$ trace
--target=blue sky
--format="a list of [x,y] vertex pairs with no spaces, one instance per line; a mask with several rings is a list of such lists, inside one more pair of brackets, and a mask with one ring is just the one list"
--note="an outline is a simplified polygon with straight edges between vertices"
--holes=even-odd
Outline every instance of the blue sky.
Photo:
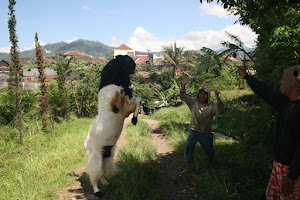
[[[98,41],[110,46],[116,47],[122,44],[124,44],[138,51],[160,51],[163,46],[168,46],[176,41],[177,45],[187,50],[199,50],[204,46],[216,50],[222,47],[219,43],[229,39],[225,33],[225,31],[237,36],[243,41],[246,46],[252,47],[257,36],[247,27],[233,23],[237,20],[237,16],[229,16],[221,6],[216,4],[200,4],[199,0],[154,0],[150,1],[132,0],[114,0],[112,1],[104,0],[16,0],[15,11],[17,22],[17,27],[18,45],[21,50],[33,49],[36,31],[39,36],[39,40],[42,44],[51,44],[62,41],[69,42],[79,39]],[[10,44],[8,26],[7,21],[9,18],[8,0],[0,0],[0,52],[9,52]]]

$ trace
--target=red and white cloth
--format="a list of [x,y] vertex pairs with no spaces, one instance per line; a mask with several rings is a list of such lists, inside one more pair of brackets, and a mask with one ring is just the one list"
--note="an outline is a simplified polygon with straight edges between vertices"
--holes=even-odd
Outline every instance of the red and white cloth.
[[293,194],[289,195],[290,196],[285,196],[281,194],[280,189],[282,182],[283,178],[285,178],[288,172],[288,169],[290,167],[276,162],[274,160],[272,172],[269,182],[266,192],[266,200],[300,200],[300,183],[299,176],[296,180],[294,189]]

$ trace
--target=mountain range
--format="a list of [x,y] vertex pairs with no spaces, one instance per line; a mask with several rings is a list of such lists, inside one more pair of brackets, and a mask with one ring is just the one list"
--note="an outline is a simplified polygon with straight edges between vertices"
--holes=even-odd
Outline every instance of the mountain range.
[[[58,54],[64,53],[70,51],[74,51],[98,57],[103,57],[109,60],[112,58],[112,53],[115,48],[114,47],[110,47],[100,42],[96,41],[92,41],[80,39],[70,43],[62,42],[60,42],[52,44],[47,44],[43,46],[44,54],[45,55],[47,49],[47,57],[57,57]],[[29,50],[20,52],[19,57],[35,57],[35,49],[31,50]],[[0,53],[0,61],[2,60],[9,61],[10,59],[10,54],[8,53]],[[249,48],[245,47],[246,52],[252,51],[256,48]],[[154,53],[158,54],[162,54],[162,52],[151,52],[152,54]],[[136,54],[143,53],[147,53],[145,52],[140,52],[136,51]],[[220,52],[224,50],[226,49],[220,49],[216,52]],[[239,55],[243,55],[243,53],[239,52],[238,53]],[[200,49],[196,51],[200,52]]]
[[[107,59],[111,59],[112,58],[112,54],[110,53],[115,49],[112,47],[110,47],[100,42],[96,41],[92,41],[79,39],[70,43],[62,42],[60,42],[52,44],[47,44],[43,46],[44,54],[45,55],[47,49],[47,57],[54,57],[58,55],[59,54],[64,53],[70,51],[75,51],[89,55],[92,55],[98,57],[103,57]],[[19,56],[22,57],[35,57],[35,49],[31,50],[29,50],[20,52]],[[10,57],[9,53],[0,53],[0,60],[4,60],[9,61]]]

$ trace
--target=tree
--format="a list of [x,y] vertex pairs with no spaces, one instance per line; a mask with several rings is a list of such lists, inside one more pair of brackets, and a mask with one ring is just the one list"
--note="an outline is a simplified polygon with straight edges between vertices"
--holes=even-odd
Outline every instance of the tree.
[[209,70],[215,74],[217,76],[221,75],[220,74],[220,70],[222,66],[221,59],[220,61],[221,55],[219,53],[209,48],[205,47],[204,47],[199,51],[203,52],[203,54],[199,59],[199,64],[197,67],[197,72],[199,76],[202,72],[209,72]]
[[183,62],[183,54],[184,48],[182,47],[176,47],[176,42],[174,42],[174,46],[170,45],[171,46],[163,46],[163,51],[164,49],[163,55],[164,55],[167,62],[167,63],[172,65],[173,69],[173,79],[175,78],[175,74],[177,66]]
[[75,104],[77,112],[77,116],[83,116],[88,117],[97,113],[97,109],[98,91],[100,81],[100,77],[99,75],[104,67],[104,64],[100,64],[93,62],[82,61],[75,64],[71,65],[69,71],[76,71],[80,73],[80,77],[69,80],[68,81],[73,94],[73,98],[72,102]]
[[40,112],[42,117],[42,121],[43,127],[45,130],[47,127],[47,113],[46,115],[47,107],[47,95],[46,80],[43,55],[43,50],[39,42],[38,35],[36,32],[35,37],[36,55],[36,65],[37,63],[39,74],[40,72],[39,77],[41,84],[40,88],[41,92],[40,101],[39,106],[40,104]]
[[72,57],[66,61],[61,61],[57,62],[55,68],[58,74],[57,81],[61,99],[60,99],[62,107],[60,110],[60,113],[61,117],[68,118],[70,117],[70,107],[68,99],[68,92],[66,86],[65,87],[66,81],[66,77],[65,77],[67,70],[69,70],[71,63],[71,62],[73,59],[73,57]]
[[[238,1],[226,0],[217,0],[218,4],[220,1],[222,6],[233,14],[239,16],[238,22],[239,22],[243,25],[247,25],[258,35],[257,42],[257,47],[255,51],[256,62],[255,66],[257,70],[257,75],[261,77],[264,80],[269,80],[275,83],[279,80],[283,70],[289,67],[300,63],[300,29],[299,25],[300,17],[300,5],[298,0],[263,0],[259,1],[249,0]],[[208,4],[214,1],[212,0],[207,0]]]
[[9,16],[10,14],[10,18],[8,21],[8,25],[10,36],[10,41],[12,45],[10,49],[10,53],[11,61],[9,67],[10,65],[9,89],[11,94],[15,93],[14,94],[16,102],[16,106],[18,123],[20,140],[21,145],[23,145],[22,128],[22,119],[21,108],[20,97],[20,93],[19,89],[21,80],[21,65],[19,59],[18,43],[18,39],[16,33],[16,22],[17,24],[16,18],[14,12],[15,12],[14,7],[17,1],[13,0],[9,0],[9,5],[8,7],[10,11]]

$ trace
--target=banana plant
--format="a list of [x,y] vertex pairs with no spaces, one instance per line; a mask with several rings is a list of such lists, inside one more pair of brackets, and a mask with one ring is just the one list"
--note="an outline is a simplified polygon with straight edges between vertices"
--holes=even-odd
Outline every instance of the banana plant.
[[243,46],[244,44],[239,38],[238,36],[235,36],[231,34],[230,33],[225,31],[225,32],[228,36],[233,42],[234,43],[232,43],[228,41],[223,41],[221,44],[226,47],[229,48],[221,52],[221,55],[226,55],[224,59],[220,62],[222,63],[226,61],[231,54],[235,58],[237,54],[237,51],[241,51],[242,52],[249,57],[249,59],[255,63],[255,61],[251,54],[246,51]]

